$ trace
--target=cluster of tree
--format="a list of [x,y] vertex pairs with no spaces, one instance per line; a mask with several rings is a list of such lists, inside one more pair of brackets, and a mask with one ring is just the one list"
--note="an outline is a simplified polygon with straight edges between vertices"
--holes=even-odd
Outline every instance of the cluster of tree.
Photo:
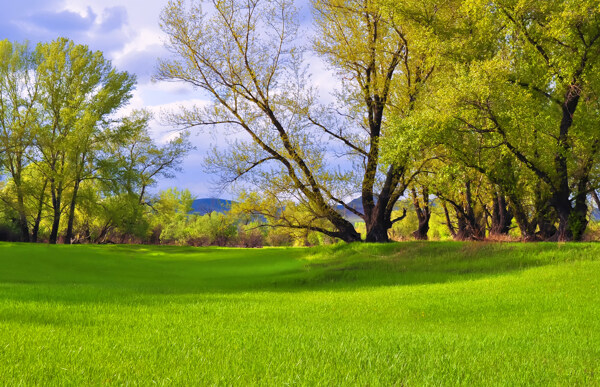
[[303,246],[333,243],[333,239],[305,229],[299,230],[291,229],[269,221],[259,214],[249,210],[250,199],[256,199],[257,194],[251,194],[249,200],[242,202],[232,202],[231,207],[223,212],[212,212],[203,214],[194,212],[192,205],[194,198],[188,190],[169,189],[159,193],[146,215],[146,223],[149,227],[145,237],[139,241],[146,243],[153,243],[200,246],[232,246],[249,247],[276,246],[287,246],[298,245]]
[[0,42],[0,215],[4,237],[26,241],[46,240],[55,244],[60,238],[66,243],[83,240],[103,241],[111,231],[118,230],[125,234],[135,234],[147,202],[147,189],[160,176],[170,176],[178,167],[182,157],[190,148],[185,134],[161,146],[154,143],[148,132],[149,113],[140,110],[124,118],[118,118],[115,113],[130,100],[136,78],[125,72],[119,72],[99,53],[65,39],[59,39],[50,43],[40,43],[33,50],[26,44],[12,43],[6,40]]
[[[470,0],[311,0],[314,21],[311,47],[307,49],[299,29],[298,16],[292,0],[213,0],[208,2],[171,0],[160,18],[173,58],[160,62],[157,79],[186,82],[212,95],[213,105],[187,109],[168,116],[172,123],[182,128],[203,127],[223,130],[234,138],[226,149],[216,151],[207,161],[210,168],[221,175],[224,183],[236,183],[261,195],[248,201],[248,212],[259,213],[275,226],[313,231],[350,242],[363,239],[345,213],[363,219],[367,241],[388,241],[392,226],[407,214],[395,211],[401,198],[411,199],[418,222],[415,238],[427,239],[434,198],[443,212],[449,231],[456,239],[479,239],[508,233],[514,220],[524,240],[581,240],[588,225],[591,199],[599,203],[594,190],[599,186],[600,108],[600,9],[597,0],[568,1]],[[337,76],[336,103],[322,105],[311,82],[305,58],[307,53],[319,56]],[[350,198],[360,197],[361,207],[351,205]]]

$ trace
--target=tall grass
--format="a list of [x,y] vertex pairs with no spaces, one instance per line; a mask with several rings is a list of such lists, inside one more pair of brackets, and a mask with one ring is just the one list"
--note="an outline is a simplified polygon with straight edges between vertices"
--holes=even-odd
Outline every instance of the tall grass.
[[549,385],[600,384],[600,244],[534,244],[412,243],[381,245],[358,244],[308,249],[237,249],[129,246],[61,246],[0,244],[0,382],[6,385],[122,384],[348,385],[433,384],[495,385],[520,384]]

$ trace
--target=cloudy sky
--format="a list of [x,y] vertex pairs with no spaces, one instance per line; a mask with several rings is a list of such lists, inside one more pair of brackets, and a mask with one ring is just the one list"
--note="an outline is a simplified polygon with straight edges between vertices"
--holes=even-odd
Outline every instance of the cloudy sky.
[[[60,36],[69,38],[77,43],[86,44],[93,50],[101,50],[118,70],[131,72],[137,75],[138,83],[134,96],[127,109],[148,108],[158,115],[160,111],[181,105],[205,100],[206,96],[182,84],[152,82],[151,78],[155,69],[157,58],[166,56],[166,51],[163,45],[165,39],[158,25],[159,15],[168,0],[0,0],[0,39],[34,43],[53,40]],[[220,196],[229,197],[227,193],[216,193],[210,181],[216,179],[202,172],[201,162],[212,141],[211,137],[192,133],[192,140],[197,149],[184,160],[183,171],[174,179],[160,181],[156,189],[162,189],[173,186],[180,188],[187,188],[198,197]],[[153,136],[159,141],[164,141],[168,136],[173,135],[172,128],[161,127],[156,121],[152,123]],[[310,22],[306,5],[301,10],[305,24]],[[306,4],[307,0],[302,0],[301,4]]]

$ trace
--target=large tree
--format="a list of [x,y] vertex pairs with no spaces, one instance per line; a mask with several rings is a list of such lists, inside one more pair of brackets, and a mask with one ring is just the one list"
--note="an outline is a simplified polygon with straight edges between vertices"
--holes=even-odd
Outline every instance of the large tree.
[[[338,92],[338,107],[334,112],[311,119],[335,140],[339,142],[361,167],[358,173],[363,212],[353,211],[365,220],[368,241],[388,241],[388,231],[395,221],[401,220],[403,216],[393,219],[392,215],[395,205],[415,176],[427,162],[428,156],[415,163],[415,153],[426,155],[417,147],[412,147],[405,143],[393,159],[383,162],[381,155],[381,142],[390,135],[387,115],[393,115],[397,119],[408,117],[418,106],[420,97],[435,69],[435,57],[432,48],[423,43],[428,40],[426,26],[430,27],[438,17],[433,10],[438,6],[436,1],[424,2],[419,9],[407,3],[397,3],[392,9],[382,7],[382,2],[373,0],[313,0],[317,27],[314,45],[316,52],[322,56],[339,77],[343,91]],[[321,119],[331,115],[335,117],[326,121]],[[419,21],[419,15],[426,18]]]
[[[445,109],[444,114],[455,120],[459,131],[468,131],[482,137],[496,160],[506,159],[506,154],[532,173],[539,218],[538,225],[541,233],[558,240],[581,239],[587,224],[587,196],[597,183],[597,159],[600,143],[598,125],[600,81],[599,75],[600,53],[600,10],[596,1],[567,2],[556,0],[542,2],[469,0],[464,3],[468,26],[477,38],[470,38],[476,48],[476,42],[487,42],[477,50],[467,48],[471,55],[467,62],[458,63],[452,80],[444,90],[445,98],[452,101]],[[552,212],[557,217],[558,228],[552,233]]]
[[[386,113],[393,108],[398,115],[406,115],[413,109],[423,85],[430,77],[434,67],[425,48],[415,43],[420,27],[409,18],[399,18],[375,1],[313,1],[317,28],[314,49],[332,68],[339,77],[338,106],[324,107],[318,104],[304,65],[301,44],[298,40],[295,10],[292,1],[230,0],[205,2],[211,5],[210,17],[204,14],[199,1],[187,9],[183,0],[170,2],[163,12],[161,26],[168,36],[174,59],[161,62],[157,79],[186,82],[207,92],[214,100],[211,106],[188,109],[170,116],[171,121],[183,127],[222,125],[229,135],[244,134],[231,142],[227,150],[212,157],[210,165],[230,182],[244,180],[257,188],[298,204],[311,215],[304,219],[288,219],[289,227],[305,227],[347,241],[355,241],[361,238],[350,222],[340,215],[340,208],[364,219],[367,229],[366,241],[388,241],[388,230],[397,219],[391,219],[395,204],[418,169],[407,154],[385,163],[380,156],[381,140],[386,135]],[[363,210],[349,204],[348,199],[361,196]]]
[[18,221],[22,241],[29,241],[30,239],[25,200],[27,190],[24,173],[29,159],[37,125],[37,111],[36,107],[39,97],[39,86],[37,79],[36,64],[34,54],[26,44],[12,43],[6,40],[0,42],[0,163],[8,173],[14,189],[14,208],[18,215]]
[[104,58],[101,52],[93,52],[86,46],[76,44],[69,40],[61,38],[50,43],[39,44],[36,50],[41,59],[36,69],[41,91],[40,109],[42,114],[40,128],[36,143],[40,158],[38,165],[48,178],[53,210],[53,220],[49,243],[56,243],[67,189],[71,192],[67,233],[65,240],[68,244],[72,236],[74,214],[80,182],[89,175],[89,165],[94,153],[98,148],[97,138],[100,124],[105,120],[129,99],[135,83],[135,77],[125,72],[117,72],[108,60]]
[[97,174],[95,189],[95,204],[90,206],[90,218],[88,223],[96,223],[95,241],[104,241],[114,229],[123,235],[131,235],[140,237],[148,226],[145,217],[151,205],[148,188],[156,184],[158,178],[171,178],[180,169],[183,158],[192,148],[188,138],[188,133],[182,133],[163,144],[159,144],[150,136],[149,123],[152,117],[148,111],[136,110],[104,130],[104,145],[96,160]]
[[332,227],[321,231],[348,242],[360,240],[360,235],[354,228],[336,209],[335,193],[327,183],[333,179],[334,174],[324,168],[324,155],[321,138],[307,119],[307,112],[313,102],[313,96],[310,92],[301,59],[303,53],[298,49],[296,16],[292,1],[240,1],[236,0],[212,1],[212,17],[203,13],[200,3],[195,1],[188,10],[183,0],[170,1],[161,18],[161,27],[168,36],[170,49],[175,54],[173,60],[160,62],[157,79],[186,82],[208,92],[215,102],[212,106],[189,109],[171,117],[172,121],[184,127],[223,125],[230,133],[241,130],[247,136],[232,144],[227,155],[217,157],[215,166],[229,172],[234,180],[255,171],[254,179],[276,183],[285,191],[306,202],[317,216],[327,220]]

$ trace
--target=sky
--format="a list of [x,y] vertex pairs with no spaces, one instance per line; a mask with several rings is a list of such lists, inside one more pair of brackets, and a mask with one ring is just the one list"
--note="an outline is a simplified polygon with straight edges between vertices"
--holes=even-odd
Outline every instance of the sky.
[[[27,41],[31,43],[48,42],[60,37],[71,38],[76,44],[87,44],[91,50],[101,50],[118,70],[136,74],[138,83],[132,99],[124,111],[142,108],[151,110],[156,118],[151,124],[152,134],[156,141],[163,142],[174,135],[174,128],[162,126],[159,122],[160,113],[184,105],[207,102],[208,98],[205,94],[184,84],[151,81],[159,58],[168,56],[164,44],[166,38],[159,27],[159,15],[168,0],[0,0],[0,39],[22,42]],[[192,131],[191,141],[196,148],[184,159],[182,171],[174,178],[160,180],[153,191],[170,187],[187,188],[198,198],[218,196],[231,199],[231,193],[216,191],[213,182],[218,178],[203,172],[202,161],[215,140],[209,136]],[[307,0],[300,0],[300,6],[303,23],[310,23],[310,13],[306,7]],[[320,75],[317,79],[330,79],[318,61],[313,60],[313,72]]]

